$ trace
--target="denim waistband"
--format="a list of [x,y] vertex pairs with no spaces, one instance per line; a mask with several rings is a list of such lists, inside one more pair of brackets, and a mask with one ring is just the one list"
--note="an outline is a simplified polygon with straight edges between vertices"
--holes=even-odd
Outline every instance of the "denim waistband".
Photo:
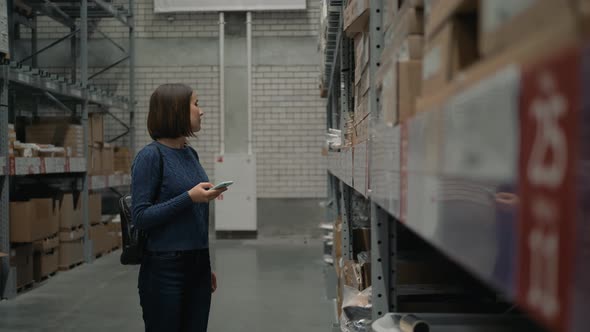
[[146,251],[145,254],[150,257],[158,257],[163,256],[168,257],[185,256],[203,254],[210,252],[209,251],[208,247],[204,249],[187,250],[171,251]]

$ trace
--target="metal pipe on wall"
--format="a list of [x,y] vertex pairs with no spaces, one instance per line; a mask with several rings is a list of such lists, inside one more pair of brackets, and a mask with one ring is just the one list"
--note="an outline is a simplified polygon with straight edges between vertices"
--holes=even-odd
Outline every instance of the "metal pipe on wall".
[[247,18],[246,22],[247,26],[247,101],[248,123],[248,154],[251,155],[253,151],[252,150],[252,13],[247,11]]
[[220,12],[219,15],[219,91],[220,123],[220,155],[223,156],[225,152],[225,85],[225,44],[225,17],[223,12]]
[[129,61],[129,102],[128,106],[129,114],[129,123],[130,139],[129,144],[132,155],[135,155],[136,151],[135,122],[135,85],[136,78],[135,75],[136,58],[135,60],[135,30],[134,7],[134,0],[129,0],[129,13],[128,17],[129,25],[129,47],[128,51]]
[[[88,53],[88,0],[81,0],[80,9],[80,79],[83,89],[83,99],[81,107],[82,118],[81,121],[83,128],[83,146],[84,156],[87,158],[89,154],[88,141]],[[89,205],[89,177],[87,172],[83,181],[82,200],[81,198],[84,230],[84,254],[85,260],[88,264],[93,261],[92,248],[92,243],[89,236],[90,230],[90,226],[88,209]]]

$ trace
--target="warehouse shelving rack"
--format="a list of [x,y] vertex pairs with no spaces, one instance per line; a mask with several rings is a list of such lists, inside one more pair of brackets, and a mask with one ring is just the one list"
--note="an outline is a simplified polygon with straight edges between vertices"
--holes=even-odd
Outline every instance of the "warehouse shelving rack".
[[[342,250],[344,258],[351,258],[352,234],[351,217],[359,206],[370,204],[371,225],[372,315],[375,320],[398,309],[398,297],[407,294],[417,294],[424,289],[396,285],[397,242],[402,240],[401,224],[509,303],[515,303],[535,322],[553,331],[582,331],[588,329],[584,317],[590,302],[590,289],[588,201],[588,133],[590,129],[590,104],[578,85],[587,86],[590,73],[590,47],[556,50],[556,55],[540,60],[536,67],[525,68],[509,63],[464,91],[448,97],[430,109],[397,126],[388,126],[379,119],[379,97],[375,93],[375,74],[380,65],[380,54],[383,47],[382,10],[383,0],[370,0],[370,135],[368,143],[328,151],[328,218],[335,221],[337,215],[342,218]],[[344,129],[345,113],[354,111],[350,102],[351,86],[351,46],[343,32],[340,18],[333,62],[329,64],[327,112],[327,128]],[[550,144],[541,140],[554,133],[561,137],[570,173],[556,186],[544,188],[542,179],[532,184],[530,170],[534,161],[526,144]],[[521,103],[521,93],[530,92],[531,78],[554,82],[541,87],[557,87],[564,105],[564,119],[551,128],[536,125]],[[502,210],[496,206],[498,193],[521,195],[518,199],[524,209],[530,209],[536,196],[544,194],[548,204],[558,204],[559,211],[566,213],[570,209],[577,212],[550,226],[532,217],[524,217],[515,209]],[[539,239],[560,242],[559,246],[539,246]],[[544,92],[534,92],[541,102]],[[541,163],[536,169],[547,170]]]
[[[84,242],[84,256],[86,262],[93,262],[92,244],[89,238],[88,192],[128,186],[130,182],[130,175],[91,176],[86,173],[89,151],[88,132],[89,106],[96,105],[101,111],[105,111],[126,128],[125,132],[113,140],[129,135],[130,150],[134,152],[135,65],[134,0],[129,0],[126,5],[115,5],[109,0],[18,0],[19,9],[26,7],[28,11],[17,10],[14,0],[7,0],[9,40],[9,53],[3,56],[2,77],[0,88],[0,196],[0,252],[10,252],[9,195],[17,179],[26,183],[30,176],[36,176],[35,181],[42,179],[51,186],[66,191],[80,191],[85,233]],[[19,94],[35,93],[54,103],[58,108],[80,119],[84,135],[84,156],[80,158],[8,158],[8,129],[9,117],[14,117],[14,100],[10,98],[9,91]],[[89,74],[89,36],[95,32],[126,54],[122,59],[94,73]],[[47,50],[68,40],[71,47],[71,65],[69,78],[47,72],[38,67],[38,59]],[[93,85],[91,79],[123,63],[128,63],[129,96],[120,96]],[[37,14],[46,16],[70,29],[70,33],[40,49],[37,44]],[[97,28],[98,21],[104,18],[114,18],[123,26],[128,28],[128,47],[124,48]],[[15,29],[19,24],[31,29],[31,54],[21,59],[14,59]],[[5,274],[0,276],[0,298],[10,298],[16,296],[15,268],[10,269],[8,258],[2,258],[2,270]],[[124,111],[129,117],[125,122],[107,110],[112,108]]]

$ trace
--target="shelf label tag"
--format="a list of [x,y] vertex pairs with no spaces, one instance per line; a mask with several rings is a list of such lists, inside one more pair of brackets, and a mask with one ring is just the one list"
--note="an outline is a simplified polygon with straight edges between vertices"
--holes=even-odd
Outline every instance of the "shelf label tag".
[[575,197],[575,174],[577,159],[577,135],[579,122],[580,96],[580,59],[578,50],[570,49],[539,64],[526,68],[522,78],[521,113],[521,149],[520,172],[521,215],[519,234],[519,260],[518,301],[527,308],[553,331],[566,331],[569,324],[568,318],[573,280],[573,261],[575,241],[576,202]]

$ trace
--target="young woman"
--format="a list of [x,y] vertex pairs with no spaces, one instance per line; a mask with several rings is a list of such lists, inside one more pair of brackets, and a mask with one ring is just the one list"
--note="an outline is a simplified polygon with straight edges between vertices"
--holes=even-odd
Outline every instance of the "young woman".
[[199,107],[197,94],[188,86],[181,84],[166,84],[157,88],[151,97],[147,124],[149,133],[154,142],[146,146],[138,153],[132,168],[132,197],[133,221],[137,227],[147,233],[146,251],[140,269],[138,286],[146,332],[206,332],[212,294],[217,288],[216,275],[211,271],[208,244],[209,203],[227,189],[213,190],[196,152],[187,143],[186,138],[200,131],[203,114]]

